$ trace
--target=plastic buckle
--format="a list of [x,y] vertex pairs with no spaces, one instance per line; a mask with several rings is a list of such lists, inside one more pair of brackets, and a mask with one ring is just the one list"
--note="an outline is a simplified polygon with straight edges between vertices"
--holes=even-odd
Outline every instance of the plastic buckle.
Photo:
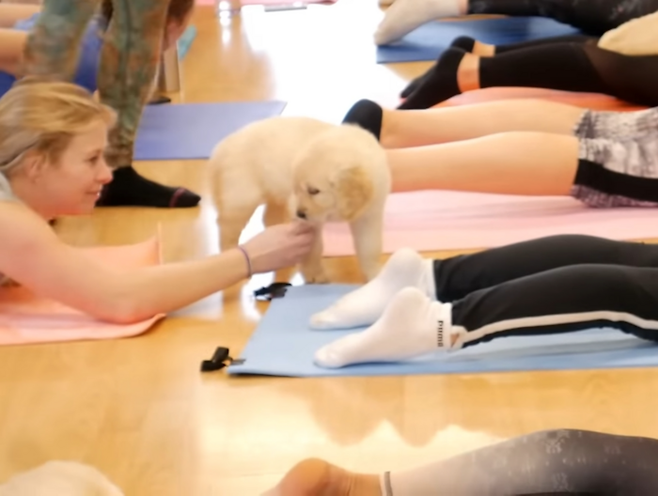
[[289,283],[275,282],[268,286],[261,288],[253,292],[255,298],[259,300],[270,301],[276,298],[281,298],[285,296],[288,287],[293,286]]
[[211,359],[202,361],[201,366],[201,372],[208,372],[220,370],[228,365],[236,364],[237,365],[244,363],[244,359],[235,359],[230,356],[230,349],[223,347],[218,347],[213,355]]

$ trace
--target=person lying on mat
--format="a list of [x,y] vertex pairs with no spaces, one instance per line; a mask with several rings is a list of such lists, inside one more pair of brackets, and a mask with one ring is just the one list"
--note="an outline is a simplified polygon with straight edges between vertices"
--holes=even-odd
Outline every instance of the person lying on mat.
[[616,435],[600,432],[569,429],[552,429],[523,435],[446,459],[416,467],[373,474],[352,472],[319,459],[307,459],[295,465],[274,489],[267,492],[262,496],[504,496],[536,495],[645,496],[658,494],[658,474],[655,470],[655,461],[658,457],[658,439]]
[[476,14],[488,14],[518,17],[532,17],[537,16],[549,18],[574,27],[591,36],[601,36],[606,32],[616,28],[629,21],[658,11],[658,0],[649,0],[628,2],[624,0],[594,0],[590,1],[568,0],[397,0],[386,11],[383,19],[379,24],[374,35],[375,43],[379,45],[386,45],[399,40],[420,26],[438,19]]
[[610,327],[643,339],[658,342],[658,245],[616,241],[584,235],[556,235],[444,259],[424,259],[412,249],[401,249],[393,254],[375,279],[341,298],[330,307],[312,316],[309,325],[314,329],[345,329],[368,327],[321,347],[315,354],[315,364],[325,368],[339,368],[359,363],[398,362],[441,350],[456,350],[488,342],[497,338],[573,332],[600,327]]
[[[163,47],[173,44],[184,31],[194,7],[194,0],[102,0],[105,17],[112,16],[100,44],[89,31],[94,29],[93,19],[101,0],[44,0],[42,11],[31,24],[20,73],[29,76],[38,76],[50,79],[74,81],[80,54],[98,61],[98,92],[101,100],[118,112],[118,125],[111,131],[107,157],[108,163],[113,170],[113,181],[105,188],[97,204],[101,206],[135,206],[168,208],[191,207],[198,205],[200,196],[184,188],[166,186],[142,177],[132,166],[134,142],[143,110],[152,93]],[[91,69],[86,67],[79,69],[89,77]]]
[[416,111],[386,110],[371,100],[360,100],[348,112],[342,122],[360,125],[374,134],[385,149],[391,171],[393,192],[427,190],[443,190],[529,196],[570,196],[591,207],[607,208],[620,207],[658,207],[658,108],[632,112],[601,112],[549,101],[520,99]]
[[[440,55],[437,61],[426,73],[412,81],[402,92],[400,96],[405,99],[397,108],[402,109],[426,109],[462,93],[483,88],[502,87],[530,87],[574,92],[606,94],[637,105],[652,107],[658,105],[658,35],[651,55],[636,56],[617,52],[624,48],[628,49],[634,35],[628,38],[630,43],[615,50],[602,48],[597,39],[582,35],[573,35],[499,46],[487,45],[465,36],[456,38],[449,48]],[[655,31],[658,24],[658,13],[651,18],[651,29]],[[642,33],[637,31],[636,36],[642,37]]]
[[103,158],[109,129],[117,117],[112,109],[94,99],[93,95],[77,85],[60,82],[35,82],[25,78],[0,99],[0,273],[5,281],[13,281],[44,297],[53,299],[102,320],[114,323],[132,323],[181,308],[228,287],[255,273],[267,272],[294,265],[310,252],[314,237],[313,228],[303,221],[275,226],[258,235],[239,248],[199,260],[164,265],[119,273],[87,257],[80,257],[79,251],[62,243],[46,221],[59,216],[86,214],[91,212],[103,186],[112,180],[112,172]]

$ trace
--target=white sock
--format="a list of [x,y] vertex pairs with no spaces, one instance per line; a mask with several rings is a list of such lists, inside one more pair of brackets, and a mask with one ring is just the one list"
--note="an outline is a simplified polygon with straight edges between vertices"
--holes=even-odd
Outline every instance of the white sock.
[[461,0],[396,0],[386,11],[384,17],[375,34],[375,44],[384,45],[398,40],[422,25],[440,18],[464,15],[460,8]]
[[376,362],[395,362],[423,355],[439,349],[448,349],[451,345],[451,304],[445,304],[433,301],[417,288],[406,287],[397,293],[384,312],[381,318],[365,331],[348,335],[321,348],[315,353],[315,364],[327,368],[338,368],[357,363]]
[[345,329],[370,325],[380,318],[386,308],[395,295],[402,289],[406,287],[415,287],[431,298],[435,300],[435,292],[433,266],[433,261],[424,259],[416,252],[410,249],[400,249],[392,255],[375,278],[363,286],[339,299],[336,303],[327,309],[312,316],[309,326],[314,329]]

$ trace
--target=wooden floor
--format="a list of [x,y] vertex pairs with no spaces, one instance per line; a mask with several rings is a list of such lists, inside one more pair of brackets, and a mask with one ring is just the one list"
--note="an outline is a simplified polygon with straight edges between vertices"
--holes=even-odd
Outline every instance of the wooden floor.
[[[296,461],[309,456],[320,456],[353,469],[375,471],[412,466],[534,430],[565,427],[658,437],[658,373],[654,370],[626,370],[368,378],[307,379],[262,378],[229,380],[222,373],[200,375],[199,365],[219,344],[238,351],[246,342],[266,307],[231,293],[210,298],[167,319],[152,332],[136,339],[0,349],[0,480],[51,459],[75,459],[97,466],[132,496],[248,496],[260,494]],[[259,8],[246,8],[240,17],[218,19],[209,7],[199,8],[194,19],[200,34],[184,62],[183,91],[176,99],[187,102],[278,99],[290,101],[287,111],[337,121],[354,101],[365,96],[393,106],[405,79],[419,73],[425,65],[376,66],[371,35],[380,15],[374,0],[342,0],[335,6],[266,14]],[[217,251],[217,234],[202,161],[137,164],[144,174],[173,185],[183,185],[204,194],[202,208],[177,211],[122,209],[99,210],[92,218],[66,219],[57,229],[66,240],[78,245],[132,243],[150,237],[161,224],[167,262],[208,255]],[[331,260],[331,273],[337,281],[356,281],[353,260]],[[269,276],[252,283],[261,286]]]

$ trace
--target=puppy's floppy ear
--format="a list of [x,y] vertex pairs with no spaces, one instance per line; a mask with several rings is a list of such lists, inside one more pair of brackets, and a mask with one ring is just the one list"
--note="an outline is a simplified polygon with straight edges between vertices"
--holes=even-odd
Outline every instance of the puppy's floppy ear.
[[371,181],[368,176],[361,167],[356,166],[340,170],[336,176],[334,186],[336,197],[338,212],[341,218],[348,221],[352,220],[358,216],[366,205],[371,202],[373,195],[373,186]]

